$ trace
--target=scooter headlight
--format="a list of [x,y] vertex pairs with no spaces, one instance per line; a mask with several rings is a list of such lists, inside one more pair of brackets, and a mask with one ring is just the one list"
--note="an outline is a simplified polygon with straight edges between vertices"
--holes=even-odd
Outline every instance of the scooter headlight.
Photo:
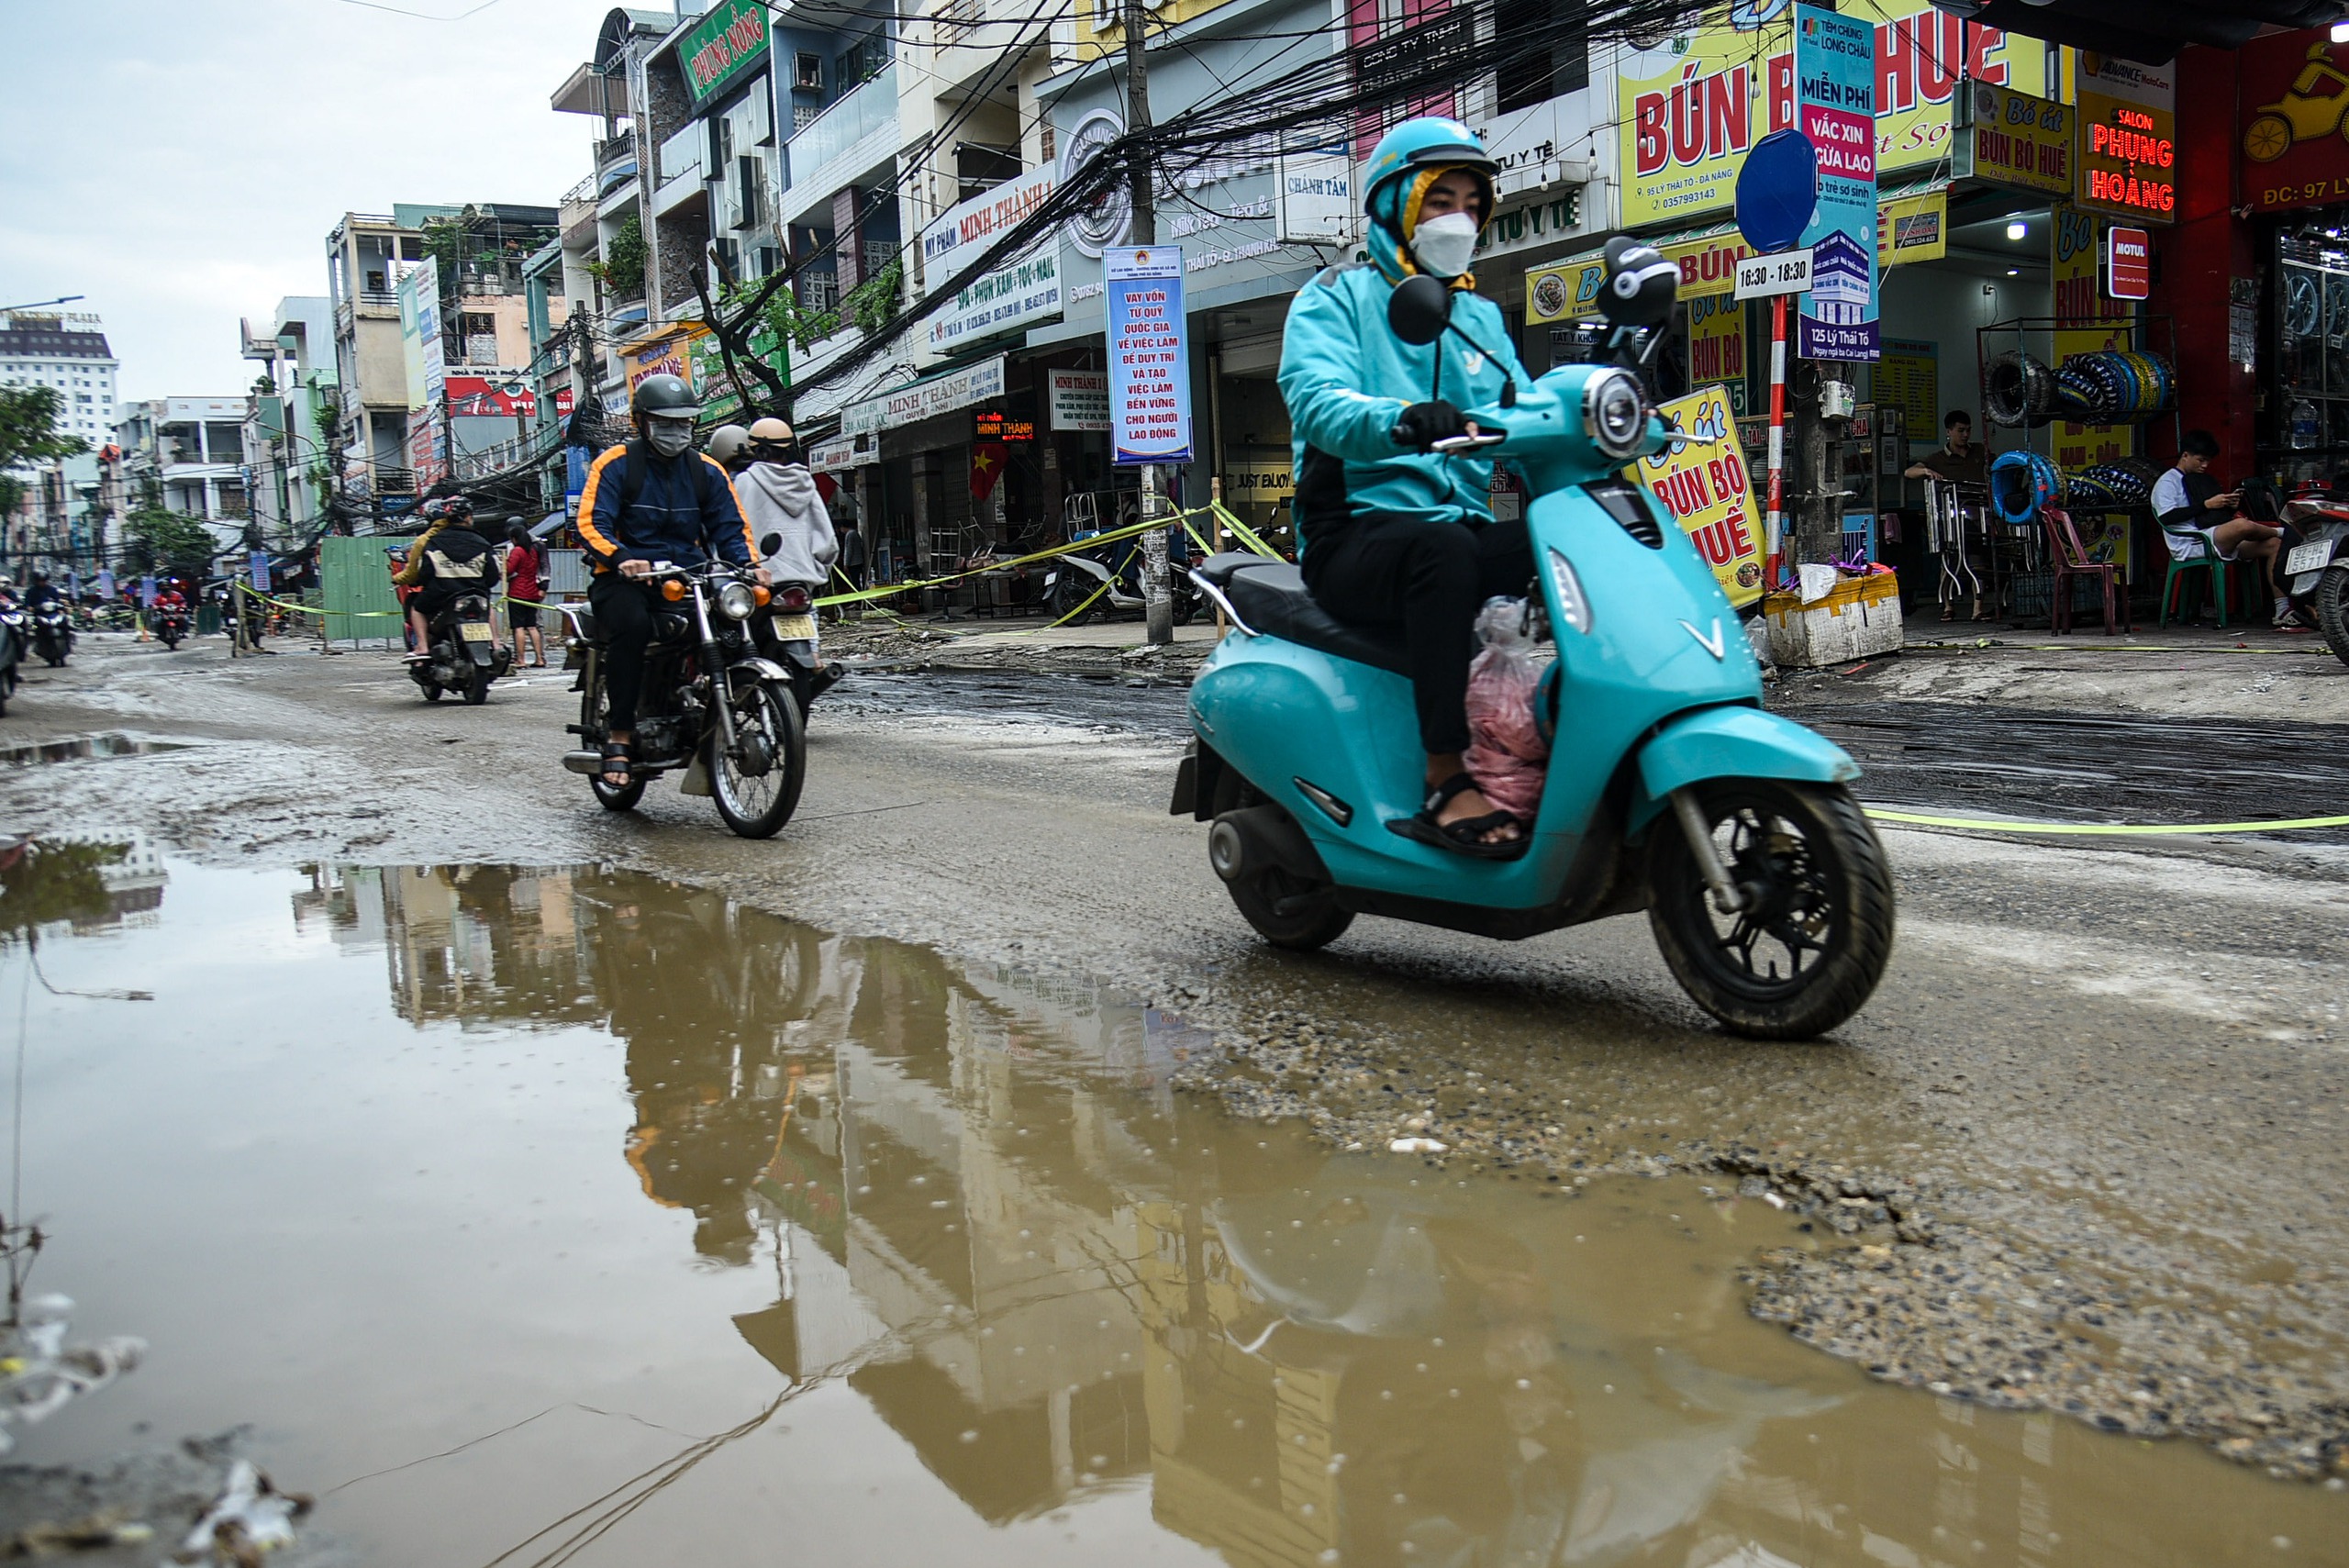
[[1589,602],[1569,561],[1553,547],[1547,552],[1557,616],[1561,623],[1586,635],[1592,630],[1593,616]]
[[757,596],[751,585],[740,582],[731,582],[720,588],[717,597],[718,606],[722,614],[735,621],[748,620],[758,609]]
[[1593,376],[1586,385],[1583,402],[1586,433],[1601,452],[1612,459],[1629,459],[1638,454],[1646,433],[1647,407],[1638,382],[1631,373],[1620,370],[1609,370]]

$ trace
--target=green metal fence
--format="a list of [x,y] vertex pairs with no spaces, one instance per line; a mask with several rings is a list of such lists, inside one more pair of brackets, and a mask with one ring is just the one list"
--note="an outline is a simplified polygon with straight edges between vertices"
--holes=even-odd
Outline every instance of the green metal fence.
[[392,584],[384,548],[395,540],[379,537],[350,538],[328,536],[319,541],[327,639],[331,642],[376,641],[396,642],[401,639],[400,608]]

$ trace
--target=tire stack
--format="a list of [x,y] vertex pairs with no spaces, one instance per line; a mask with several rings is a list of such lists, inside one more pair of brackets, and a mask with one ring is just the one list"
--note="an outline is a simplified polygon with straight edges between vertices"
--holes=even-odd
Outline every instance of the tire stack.
[[2099,350],[2068,357],[2054,377],[2054,400],[2060,417],[2076,423],[2105,426],[2141,422],[2167,410],[2174,401],[2175,377],[2170,364],[2160,356],[2127,350]]
[[2152,486],[2157,476],[2151,464],[2141,459],[2130,458],[2109,463],[2092,465],[2069,477],[2067,484],[2068,501],[2075,511],[2126,510],[2148,504]]
[[2022,351],[2009,351],[1997,356],[1988,365],[1985,382],[1985,410],[1990,424],[2007,428],[2039,428],[2055,419],[2056,388],[2054,377],[2043,362]]

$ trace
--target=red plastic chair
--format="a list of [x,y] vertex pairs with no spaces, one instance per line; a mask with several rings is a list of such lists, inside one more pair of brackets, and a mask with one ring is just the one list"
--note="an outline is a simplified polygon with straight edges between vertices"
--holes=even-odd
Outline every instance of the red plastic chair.
[[2095,578],[2101,589],[2105,635],[2110,636],[2134,629],[2128,618],[2128,602],[2119,563],[2090,561],[2068,511],[2046,506],[2040,514],[2049,539],[2054,578],[2051,614],[2051,631],[2065,635],[2073,630],[2071,581],[2080,577]]

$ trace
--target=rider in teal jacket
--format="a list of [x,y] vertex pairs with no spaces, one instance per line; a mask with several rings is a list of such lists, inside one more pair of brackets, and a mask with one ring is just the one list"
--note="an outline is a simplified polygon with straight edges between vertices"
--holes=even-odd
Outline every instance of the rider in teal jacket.
[[[1401,631],[1408,648],[1430,794],[1424,809],[1397,830],[1447,849],[1487,859],[1522,852],[1527,825],[1490,806],[1464,771],[1461,756],[1471,740],[1464,702],[1476,610],[1490,595],[1525,595],[1534,571],[1523,522],[1495,523],[1488,501],[1493,462],[1475,450],[1449,456],[1429,450],[1433,442],[1474,430],[1461,409],[1497,405],[1510,381],[1529,385],[1500,309],[1475,294],[1467,262],[1493,207],[1495,164],[1468,128],[1455,120],[1425,117],[1399,124],[1375,149],[1364,176],[1370,263],[1330,268],[1297,294],[1288,315],[1278,381],[1293,424],[1299,563],[1312,596],[1337,619]],[[1395,286],[1419,272],[1443,279],[1454,292],[1451,328],[1431,346],[1408,345],[1388,328],[1386,308]]]

